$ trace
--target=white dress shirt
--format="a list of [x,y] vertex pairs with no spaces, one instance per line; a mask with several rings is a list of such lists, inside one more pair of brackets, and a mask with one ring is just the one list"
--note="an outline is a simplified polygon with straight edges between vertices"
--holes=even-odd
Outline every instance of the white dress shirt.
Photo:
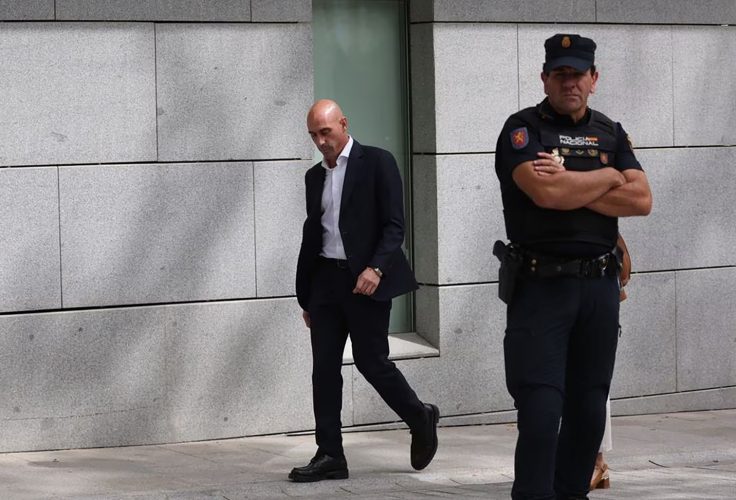
[[322,212],[321,221],[323,229],[323,243],[321,255],[328,258],[341,259],[346,260],[346,256],[339,228],[339,217],[343,187],[348,160],[354,141],[350,136],[348,142],[337,158],[335,167],[330,168],[325,160],[321,162],[326,171],[322,197]]

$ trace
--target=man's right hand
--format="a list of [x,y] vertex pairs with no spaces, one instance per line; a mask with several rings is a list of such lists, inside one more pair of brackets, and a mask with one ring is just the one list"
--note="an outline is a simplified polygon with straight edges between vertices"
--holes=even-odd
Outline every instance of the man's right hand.
[[539,159],[533,161],[534,170],[539,175],[553,175],[551,174],[562,172],[566,170],[561,159],[561,158],[545,152],[538,152]]
[[307,311],[303,311],[302,314],[303,319],[307,328],[311,328],[311,321],[309,313]]

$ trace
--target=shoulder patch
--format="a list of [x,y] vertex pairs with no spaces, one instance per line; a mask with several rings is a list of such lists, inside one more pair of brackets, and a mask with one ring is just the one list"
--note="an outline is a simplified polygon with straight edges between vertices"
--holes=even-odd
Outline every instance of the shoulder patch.
[[527,127],[522,127],[514,130],[510,132],[511,140],[512,147],[517,150],[522,149],[528,145],[529,141],[529,136],[528,132]]

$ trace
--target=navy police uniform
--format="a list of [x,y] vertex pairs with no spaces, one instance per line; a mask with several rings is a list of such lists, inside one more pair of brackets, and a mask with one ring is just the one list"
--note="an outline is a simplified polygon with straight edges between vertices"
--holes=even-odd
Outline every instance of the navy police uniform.
[[[501,187],[507,236],[510,241],[507,251],[517,269],[512,295],[508,297],[507,320],[504,348],[507,386],[518,410],[518,439],[515,458],[515,480],[512,492],[513,499],[559,499],[586,498],[594,462],[604,430],[606,401],[612,377],[618,336],[619,287],[615,249],[618,232],[617,218],[603,215],[588,209],[556,210],[539,207],[513,182],[512,171],[521,163],[539,158],[537,152],[547,152],[564,159],[564,167],[569,170],[586,171],[612,166],[619,170],[640,169],[627,135],[620,124],[591,109],[575,124],[569,116],[556,113],[546,98],[542,103],[514,114],[506,122],[497,142],[495,168]],[[572,41],[572,50],[589,51],[591,59],[595,43],[578,37]],[[593,43],[593,49],[576,47],[582,41]]]

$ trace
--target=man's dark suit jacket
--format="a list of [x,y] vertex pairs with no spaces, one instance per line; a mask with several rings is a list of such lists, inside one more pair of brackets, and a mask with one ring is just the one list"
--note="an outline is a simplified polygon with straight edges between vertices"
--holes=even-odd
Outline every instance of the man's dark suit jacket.
[[[364,146],[354,141],[348,160],[343,186],[339,219],[339,226],[349,268],[356,280],[360,273],[367,267],[378,267],[384,275],[371,298],[384,301],[419,288],[401,247],[404,237],[404,220],[402,183],[394,157],[387,151],[376,147]],[[307,217],[303,226],[303,236],[297,265],[296,290],[298,301],[303,310],[308,310],[309,306],[313,272],[323,245],[323,230],[321,222],[323,186],[326,174],[323,166],[319,163],[309,169],[305,176]]]

